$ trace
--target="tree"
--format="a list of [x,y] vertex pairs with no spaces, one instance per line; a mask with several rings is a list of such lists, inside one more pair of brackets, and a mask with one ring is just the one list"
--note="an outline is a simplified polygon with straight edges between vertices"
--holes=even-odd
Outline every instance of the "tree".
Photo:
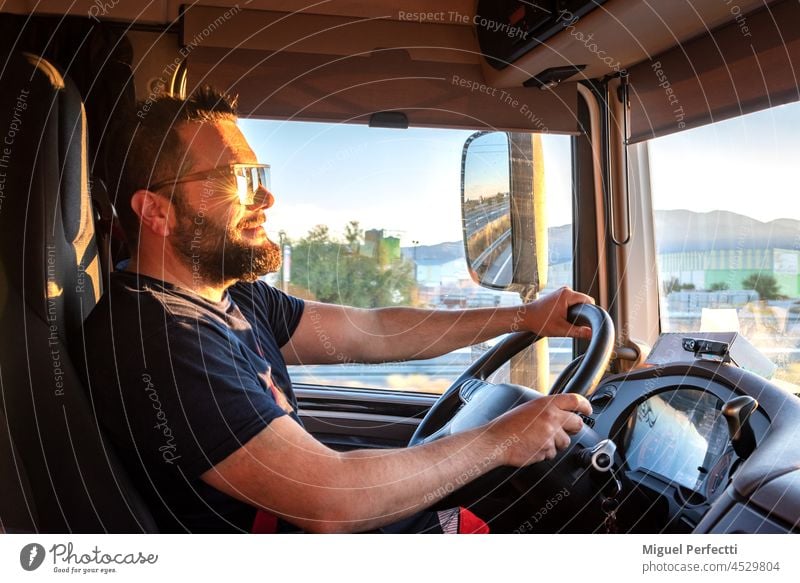
[[744,279],[742,285],[744,289],[754,289],[759,295],[760,299],[765,300],[779,299],[783,297],[776,279],[772,274],[766,273],[754,273]]
[[360,249],[360,243],[363,238],[364,233],[363,232],[358,221],[350,221],[345,228],[345,239],[353,254],[357,254]]
[[362,255],[357,252],[363,241],[363,232],[356,221],[351,221],[346,227],[344,243],[332,237],[327,227],[323,225],[315,226],[305,237],[294,243],[292,253],[292,293],[298,296],[323,302],[369,308],[396,305],[410,305],[415,283],[411,263],[402,260],[382,267],[376,258]]
[[319,224],[312,228],[307,235],[306,240],[311,243],[318,243],[323,244],[329,241],[329,229],[327,225]]
[[692,283],[681,283],[677,277],[673,277],[668,280],[663,282],[662,285],[664,289],[664,293],[668,295],[673,292],[684,290],[694,290],[696,286]]
[[663,282],[662,285],[664,289],[664,294],[668,295],[673,292],[678,291],[682,288],[677,277],[671,277],[670,279]]
[[728,283],[724,282],[716,282],[710,285],[710,291],[722,291],[730,289]]

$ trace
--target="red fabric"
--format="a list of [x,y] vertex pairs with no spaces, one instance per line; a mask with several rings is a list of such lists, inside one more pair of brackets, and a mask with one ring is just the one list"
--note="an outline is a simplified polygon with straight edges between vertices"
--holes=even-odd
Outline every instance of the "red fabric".
[[458,534],[489,534],[490,530],[488,524],[481,519],[469,510],[463,507],[460,507],[459,526]]
[[271,514],[261,510],[258,510],[253,523],[251,531],[254,534],[273,534],[277,532],[277,517]]
[[[488,525],[481,519],[469,510],[460,506],[459,511],[459,525],[458,534],[489,534],[490,530]],[[277,532],[277,517],[262,510],[258,510],[255,517],[251,531],[253,534],[272,534]]]

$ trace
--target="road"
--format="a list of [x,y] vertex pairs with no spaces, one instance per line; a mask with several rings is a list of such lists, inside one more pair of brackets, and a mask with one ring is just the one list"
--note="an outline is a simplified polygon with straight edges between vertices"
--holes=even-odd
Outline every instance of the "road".
[[502,286],[508,285],[512,280],[513,272],[511,240],[509,236],[504,249],[487,268],[482,277],[482,282],[487,282],[493,285]]

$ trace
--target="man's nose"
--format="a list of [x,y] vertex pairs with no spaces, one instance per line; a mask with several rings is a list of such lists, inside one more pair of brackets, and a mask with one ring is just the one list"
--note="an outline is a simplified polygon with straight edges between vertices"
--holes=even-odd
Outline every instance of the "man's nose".
[[262,186],[260,186],[255,193],[253,204],[247,206],[247,210],[253,210],[268,209],[273,205],[275,200],[273,194],[268,190]]

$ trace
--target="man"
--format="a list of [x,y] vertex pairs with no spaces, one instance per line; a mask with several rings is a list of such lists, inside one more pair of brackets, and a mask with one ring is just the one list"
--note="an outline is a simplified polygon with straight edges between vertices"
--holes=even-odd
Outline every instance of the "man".
[[[161,97],[121,122],[119,157],[111,166],[120,168],[116,205],[133,256],[124,271],[113,273],[108,290],[86,323],[87,349],[93,361],[90,386],[97,414],[165,531],[263,531],[292,525],[311,532],[371,531],[398,522],[411,530],[420,530],[419,514],[448,489],[443,487],[468,471],[474,477],[501,465],[522,466],[554,456],[583,425],[576,412],[591,413],[587,400],[573,394],[542,398],[514,409],[486,426],[410,449],[335,452],[314,439],[300,424],[286,364],[326,364],[341,356],[354,362],[378,362],[433,357],[519,328],[557,336],[589,336],[589,329],[574,328],[564,319],[569,305],[592,300],[567,288],[520,308],[437,311],[402,308],[363,310],[290,298],[257,278],[279,266],[279,248],[268,239],[262,226],[273,200],[254,154],[237,127],[233,103],[207,88],[185,100]],[[326,343],[320,341],[318,329],[326,330]]]

